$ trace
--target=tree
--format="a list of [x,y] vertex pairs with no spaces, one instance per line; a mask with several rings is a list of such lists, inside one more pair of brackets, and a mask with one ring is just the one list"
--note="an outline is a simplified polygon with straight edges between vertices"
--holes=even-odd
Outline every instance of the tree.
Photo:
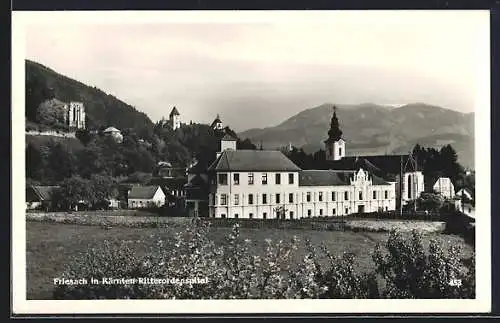
[[90,203],[95,200],[95,195],[94,188],[90,180],[84,179],[79,176],[72,176],[72,177],[64,179],[61,183],[59,188],[54,194],[53,198],[54,202],[59,208],[67,210],[78,210],[78,206],[82,203],[86,204]]
[[50,172],[52,180],[56,181],[60,181],[66,178],[70,177],[76,173],[76,158],[72,151],[66,146],[60,142],[55,142],[57,143],[52,143],[49,147],[48,164],[48,168]]
[[93,200],[89,202],[95,207],[98,206],[107,206],[110,198],[118,194],[116,181],[111,177],[105,174],[93,174],[90,179],[90,183],[94,192],[92,196]]
[[444,199],[440,194],[430,193],[426,193],[424,191],[418,199],[418,204],[420,209],[427,211],[434,212],[438,212],[443,205],[444,201]]
[[28,178],[40,180],[43,176],[43,170],[46,165],[45,164],[44,159],[40,150],[35,146],[32,143],[28,143],[26,150],[26,177]]

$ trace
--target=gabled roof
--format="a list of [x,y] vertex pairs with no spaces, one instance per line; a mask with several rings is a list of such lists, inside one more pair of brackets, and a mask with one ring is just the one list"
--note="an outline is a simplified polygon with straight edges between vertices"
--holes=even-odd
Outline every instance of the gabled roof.
[[169,116],[171,117],[175,115],[180,115],[180,114],[176,108],[175,105],[172,110],[173,111],[171,111]]
[[61,187],[57,186],[40,186],[32,185],[34,186],[27,187],[26,190],[26,200],[29,201],[37,200],[44,201],[50,201],[55,191]]
[[[357,172],[357,170],[304,170],[299,173],[299,186],[334,186],[351,185],[350,180]],[[371,174],[369,175],[372,180],[372,185],[389,185],[389,183],[377,176]]]
[[220,119],[219,115],[217,115],[213,122],[212,121],[211,127],[212,127],[216,126],[214,125],[218,123],[222,123],[222,121]]
[[324,170],[304,170],[299,173],[299,186],[329,186],[350,185],[350,177],[354,175],[355,171],[346,171]]
[[121,131],[114,127],[110,127],[106,128],[103,132],[103,133],[114,132],[119,132]]
[[438,185],[442,185],[453,184],[450,178],[446,177],[441,177],[439,178],[438,178],[434,184],[434,186]]
[[231,135],[227,133],[222,137],[223,138],[220,140],[224,141],[237,141],[237,139]]
[[155,186],[132,186],[132,187],[128,195],[129,200],[130,199],[151,199],[157,191],[158,189],[162,189],[157,185],[153,185]]
[[251,150],[226,150],[213,162],[208,169],[210,171],[299,171],[302,170],[282,153],[279,151]]
[[459,190],[456,194],[456,195],[460,195],[462,194],[461,192],[463,191],[471,196],[473,195],[471,190],[470,190],[467,188],[463,188]]

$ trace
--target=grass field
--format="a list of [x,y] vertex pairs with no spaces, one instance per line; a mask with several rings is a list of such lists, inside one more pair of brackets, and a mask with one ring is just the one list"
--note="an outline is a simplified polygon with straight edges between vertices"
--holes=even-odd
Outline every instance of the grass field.
[[[179,227],[159,228],[141,228],[115,227],[109,231],[97,226],[92,226],[37,222],[26,222],[26,229],[27,242],[26,247],[27,281],[27,299],[51,299],[53,286],[52,279],[57,277],[74,256],[90,247],[100,245],[105,239],[117,239],[134,242],[134,248],[138,254],[143,254],[159,239],[169,239]],[[262,252],[265,239],[269,238],[273,241],[290,240],[295,234],[303,247],[305,238],[310,239],[315,246],[324,243],[333,254],[339,255],[343,252],[353,252],[356,256],[358,269],[365,271],[371,270],[373,266],[371,255],[377,242],[385,243],[388,233],[380,233],[296,230],[264,229],[241,229],[241,236],[251,240],[255,246],[256,252]],[[471,255],[472,248],[464,243],[463,239],[457,236],[437,234],[429,234],[425,240],[427,241],[432,237],[442,242],[442,247],[446,248],[450,245],[461,245],[463,249],[463,257]],[[215,242],[221,243],[231,228],[212,228],[210,233]],[[297,262],[301,259],[304,253],[304,248],[300,248],[295,255]]]

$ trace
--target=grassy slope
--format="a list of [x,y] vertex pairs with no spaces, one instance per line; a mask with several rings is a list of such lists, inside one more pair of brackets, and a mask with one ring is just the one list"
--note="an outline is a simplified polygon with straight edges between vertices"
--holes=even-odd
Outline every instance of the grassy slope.
[[[151,228],[134,228],[116,227],[109,231],[96,226],[89,226],[27,222],[27,243],[26,247],[27,281],[27,299],[50,299],[53,287],[52,281],[75,256],[84,251],[90,246],[99,244],[106,239],[118,238],[122,240],[135,241],[135,249],[138,254],[144,254],[160,237],[167,238],[172,236],[176,228],[159,229]],[[261,230],[247,229],[241,229],[242,238],[251,239],[256,247],[256,252],[263,252],[264,241],[267,237],[273,241],[288,240],[295,235],[299,238],[301,246],[295,256],[295,262],[300,261],[304,254],[304,240],[309,237],[314,245],[326,244],[327,248],[334,254],[339,255],[345,251],[354,252],[357,256],[359,270],[366,271],[371,270],[373,265],[371,258],[371,254],[377,242],[385,242],[388,234],[382,233],[364,233],[321,231],[283,230],[265,229]],[[432,235],[442,242],[444,248],[450,245],[464,245],[464,256],[468,256],[472,251],[470,247],[465,245],[462,239],[456,236]],[[215,242],[221,243],[224,239],[225,234],[229,232],[230,228],[213,228],[211,233]]]

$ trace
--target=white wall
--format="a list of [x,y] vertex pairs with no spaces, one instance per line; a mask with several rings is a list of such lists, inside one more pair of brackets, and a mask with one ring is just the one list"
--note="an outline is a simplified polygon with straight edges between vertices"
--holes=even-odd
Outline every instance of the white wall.
[[129,198],[128,201],[128,207],[131,208],[142,208],[155,206],[158,207],[163,206],[165,203],[165,195],[161,189],[162,188],[158,188],[156,192],[152,198],[150,199],[137,199]]
[[454,185],[453,184],[449,178],[441,178],[436,181],[436,182],[433,187],[433,189],[444,197],[447,198],[453,198],[455,195]]
[[[240,173],[240,185],[234,185],[233,173],[228,173],[228,185],[212,185],[210,192],[209,205],[209,214],[213,217],[230,217],[249,218],[251,213],[253,218],[264,218],[264,212],[267,218],[277,218],[275,209],[278,205],[276,201],[276,193],[280,194],[280,204],[286,208],[286,218],[289,219],[293,211],[293,218],[309,217],[308,209],[311,217],[324,216],[340,216],[358,212],[358,206],[362,206],[365,213],[378,211],[380,207],[384,210],[396,210],[396,201],[395,182],[387,185],[372,185],[371,179],[367,179],[366,175],[362,170],[361,177],[354,180],[348,186],[298,186],[298,173],[294,171],[294,184],[288,184],[288,173],[281,173],[281,185],[275,184],[275,173],[268,172],[268,185],[261,184],[262,172],[254,172],[254,185],[248,185],[248,173]],[[227,205],[221,205],[221,194],[227,194]],[[248,194],[253,194],[253,205],[248,204]],[[235,194],[239,195],[239,204],[235,205]],[[263,203],[263,194],[267,194],[267,204]],[[293,194],[293,202],[289,203],[289,194]],[[332,192],[335,192],[335,201],[332,201]],[[343,199],[346,191],[348,195],[348,200]],[[306,200],[309,192],[311,197],[310,201]],[[359,199],[359,192],[362,192],[362,200]],[[373,200],[373,191],[377,193]],[[387,199],[384,197],[387,190]],[[322,201],[319,200],[322,193]]]
[[[417,199],[424,190],[425,189],[424,182],[424,177],[422,172],[418,171],[416,172],[410,172],[404,173],[404,177],[402,189],[403,201],[407,201]],[[410,189],[410,196],[408,196],[408,192]]]

